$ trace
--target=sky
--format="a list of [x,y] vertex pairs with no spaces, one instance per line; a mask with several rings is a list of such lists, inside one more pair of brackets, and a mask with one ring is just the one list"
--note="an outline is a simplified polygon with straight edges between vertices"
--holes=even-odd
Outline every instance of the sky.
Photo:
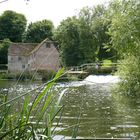
[[33,22],[39,21],[45,19],[47,19],[52,21],[55,27],[57,27],[60,23],[62,20],[77,14],[80,9],[86,6],[90,6],[90,7],[98,5],[96,4],[101,4],[106,3],[110,0],[29,0],[29,2],[26,2],[26,0],[6,0],[5,2],[1,2],[5,0],[0,0],[1,4],[0,2],[0,15],[6,10],[11,10],[24,14],[28,22],[28,23]]

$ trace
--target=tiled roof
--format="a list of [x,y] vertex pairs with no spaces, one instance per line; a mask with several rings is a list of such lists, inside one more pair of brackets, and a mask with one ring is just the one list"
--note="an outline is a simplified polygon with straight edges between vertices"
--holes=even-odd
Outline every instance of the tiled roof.
[[27,55],[36,48],[38,44],[36,43],[11,43],[10,48],[9,46],[8,54],[17,55]]
[[53,41],[48,41],[50,40],[46,39],[44,40],[33,49],[30,53],[30,54],[35,52],[45,43],[49,43],[47,44],[54,43]]
[[45,43],[51,44],[52,43],[56,43],[52,41],[50,41],[47,39],[43,40],[40,44],[34,43],[11,43],[10,48],[9,46],[8,54],[11,55],[26,55],[27,56],[35,52]]

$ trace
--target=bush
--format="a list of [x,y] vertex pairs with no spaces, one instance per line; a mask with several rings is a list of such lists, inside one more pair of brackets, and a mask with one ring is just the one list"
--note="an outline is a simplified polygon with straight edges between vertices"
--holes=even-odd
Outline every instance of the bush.
[[0,79],[11,79],[18,80],[16,79],[23,80],[28,80],[33,79],[33,74],[29,73],[25,73],[21,75],[20,73],[1,73],[0,75]]
[[55,71],[51,71],[50,69],[50,71],[44,70],[39,70],[38,73],[41,77],[42,79],[42,81],[47,81],[53,78],[56,73]]
[[119,84],[119,89],[120,93],[127,95],[137,96],[140,95],[140,57],[138,56],[134,56],[130,55],[132,56],[128,56],[124,58],[124,59],[120,61],[120,65],[118,65],[118,72],[116,74],[120,76],[121,82]]

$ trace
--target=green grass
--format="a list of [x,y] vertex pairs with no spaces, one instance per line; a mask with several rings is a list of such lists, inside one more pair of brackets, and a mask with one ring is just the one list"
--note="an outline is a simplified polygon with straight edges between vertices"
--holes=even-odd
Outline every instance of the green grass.
[[103,61],[102,67],[111,67],[112,65],[112,61],[110,60],[106,60],[108,59],[104,60]]
[[[63,106],[59,106],[64,93],[67,90],[65,89],[59,94],[59,98],[57,100],[55,98],[57,93],[57,91],[53,89],[54,84],[56,80],[60,78],[63,74],[64,69],[61,69],[55,76],[52,80],[46,83],[42,86],[37,88],[37,89],[31,91],[20,95],[10,100],[8,99],[8,95],[0,95],[0,139],[7,140],[22,140],[20,139],[27,140],[31,139],[36,140],[40,140],[47,139],[52,140],[55,132],[55,129],[52,130],[52,125],[56,115],[62,110]],[[21,107],[18,107],[18,111],[15,111],[14,108],[15,104],[23,97],[25,97],[23,104],[21,104]],[[32,95],[34,92],[35,96],[33,100],[32,99]],[[40,90],[40,93],[35,93],[36,90]],[[35,123],[32,122],[35,120]],[[57,101],[53,102],[53,100]],[[28,105],[31,104],[31,106]]]

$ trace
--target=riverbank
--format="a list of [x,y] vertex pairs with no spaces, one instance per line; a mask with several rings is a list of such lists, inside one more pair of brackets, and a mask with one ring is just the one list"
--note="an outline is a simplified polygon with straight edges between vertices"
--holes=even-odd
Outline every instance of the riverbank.
[[47,81],[53,78],[56,74],[56,72],[52,71],[39,71],[35,72],[37,71],[31,71],[33,72],[28,72],[14,73],[6,72],[8,73],[0,73],[0,79],[3,80],[19,80],[23,81],[27,80],[42,81]]
[[7,73],[0,73],[0,80],[16,80],[20,78],[21,80],[25,80],[26,79],[27,80],[32,78],[32,75],[26,74],[22,74],[21,76],[21,74]]
[[[30,72],[18,73],[0,73],[0,80],[19,80],[23,81],[27,80],[42,81],[47,81],[51,79],[55,76],[56,72],[52,71],[40,71],[36,72],[32,72],[28,73]],[[79,74],[72,72],[74,73],[67,73],[62,77],[60,77],[62,78],[58,80],[61,81],[76,81],[80,79],[81,80],[85,78],[87,76],[91,74],[94,75],[106,75],[111,74],[113,75],[116,70],[114,67],[102,67],[104,66],[97,68],[99,69],[91,68],[87,69],[87,71],[82,73],[77,73]]]

